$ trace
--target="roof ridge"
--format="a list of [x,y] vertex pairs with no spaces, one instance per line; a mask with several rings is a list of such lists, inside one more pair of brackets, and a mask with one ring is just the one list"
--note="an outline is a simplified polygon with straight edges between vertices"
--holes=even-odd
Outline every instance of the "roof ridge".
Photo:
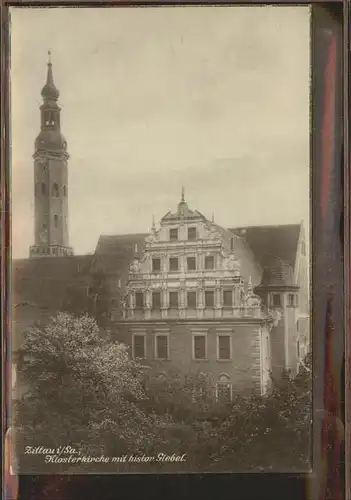
[[144,232],[142,233],[124,233],[104,234],[100,234],[99,238],[104,237],[112,237],[114,238],[124,236],[142,236],[150,234],[148,232]]
[[229,230],[240,229],[259,228],[275,228],[275,227],[279,228],[283,227],[300,226],[301,224],[301,222],[297,223],[278,224],[260,225],[240,226],[231,227]]

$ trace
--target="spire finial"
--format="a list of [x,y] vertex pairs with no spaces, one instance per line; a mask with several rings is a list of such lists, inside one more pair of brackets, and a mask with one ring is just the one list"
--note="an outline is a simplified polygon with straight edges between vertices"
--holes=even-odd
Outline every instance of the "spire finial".
[[44,100],[57,100],[59,96],[59,92],[55,86],[54,84],[53,75],[51,56],[51,52],[52,51],[48,50],[48,54],[47,73],[46,83],[41,93]]
[[215,216],[213,211],[212,213],[212,223],[216,222],[215,221]]
[[154,213],[152,216],[152,230],[155,231],[156,229],[155,220]]
[[182,186],[181,197],[181,202],[184,202],[185,201],[184,186]]

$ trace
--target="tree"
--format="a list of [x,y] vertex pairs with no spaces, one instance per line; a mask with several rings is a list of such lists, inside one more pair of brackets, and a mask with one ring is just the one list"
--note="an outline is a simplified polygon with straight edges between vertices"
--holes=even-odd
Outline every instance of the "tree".
[[[144,412],[140,403],[146,398],[141,382],[144,367],[129,359],[127,347],[122,344],[110,342],[99,335],[99,330],[96,321],[86,316],[77,318],[61,313],[45,326],[31,328],[25,332],[21,352],[24,362],[20,372],[21,379],[28,381],[28,389],[21,397],[16,405],[16,424],[20,449],[27,445],[54,448],[67,445],[77,448],[86,454],[115,456],[127,453],[149,453],[161,447],[165,442],[164,436],[170,421],[167,417],[162,418],[151,411]],[[43,456],[36,459],[43,461]],[[32,464],[34,457],[29,457]]]
[[110,293],[107,276],[102,270],[97,269],[91,271],[88,277],[77,281],[67,286],[65,297],[62,307],[65,312],[78,316],[86,314],[95,319],[99,326],[106,326],[108,321],[110,302]]
[[[254,396],[246,398],[237,395],[229,405],[220,406],[208,390],[214,383],[210,376],[196,373],[183,375],[175,370],[164,373],[143,366],[129,358],[127,346],[116,342],[112,342],[101,336],[96,320],[85,316],[77,318],[65,313],[61,313],[45,326],[37,326],[26,331],[21,351],[24,362],[19,373],[21,379],[28,381],[28,390],[22,394],[15,406],[15,423],[22,463],[28,467],[36,461],[36,472],[48,471],[49,466],[44,467],[43,456],[22,456],[25,445],[56,448],[66,445],[79,449],[84,455],[114,457],[133,454],[155,456],[160,452],[186,454],[188,458],[186,463],[176,464],[105,464],[94,466],[95,473],[109,469],[123,471],[215,471],[306,470],[309,465],[309,450],[311,431],[311,361],[307,358],[295,380],[286,379],[266,397]],[[57,464],[52,465],[56,473],[59,468]]]
[[150,369],[144,373],[143,383],[148,397],[144,406],[150,408],[160,415],[169,413],[176,422],[191,423],[196,419],[203,418],[209,414],[213,410],[215,403],[214,393],[209,390],[214,384],[214,380],[210,374],[206,374],[194,372],[190,372],[185,375],[178,370],[173,368],[161,373],[159,371]]
[[209,429],[207,436],[200,445],[203,454],[210,455],[209,470],[285,471],[306,471],[310,468],[311,425],[312,417],[311,370],[311,360],[309,356],[305,361],[297,377],[292,380],[287,378],[283,383],[273,389],[272,393],[265,397],[253,396],[249,398],[236,397],[232,404],[230,413]]

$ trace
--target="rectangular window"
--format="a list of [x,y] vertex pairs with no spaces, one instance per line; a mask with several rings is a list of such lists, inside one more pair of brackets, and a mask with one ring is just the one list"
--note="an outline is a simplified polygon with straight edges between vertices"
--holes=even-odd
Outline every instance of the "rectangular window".
[[152,308],[155,309],[160,309],[161,305],[161,293],[159,292],[153,292],[152,295]]
[[214,307],[214,291],[205,291],[205,306],[208,307]]
[[288,297],[288,305],[290,306],[294,306],[295,304],[295,295],[293,294],[289,294]]
[[194,359],[198,360],[202,360],[206,359],[206,335],[194,335],[193,338],[193,349]]
[[273,294],[273,306],[279,307],[280,305],[281,307],[281,298],[280,294]]
[[143,308],[144,304],[143,301],[144,297],[143,296],[143,292],[136,292],[135,296],[136,302],[136,308]]
[[197,236],[196,228],[195,227],[191,227],[189,228],[188,229],[188,240],[191,241],[192,241],[196,240]]
[[177,257],[173,257],[169,259],[169,267],[170,271],[178,271],[179,266],[178,263],[178,259]]
[[268,335],[266,338],[266,357],[269,358],[270,356],[270,341]]
[[218,335],[218,359],[221,360],[230,360],[231,358],[231,349],[230,342],[231,340],[230,335]]
[[169,302],[170,308],[178,308],[178,292],[176,291],[174,292],[169,292]]
[[232,297],[233,293],[232,290],[224,290],[223,293],[223,305],[227,307],[232,307]]
[[187,260],[187,267],[188,271],[196,270],[196,258],[194,257],[188,257]]
[[161,259],[159,258],[153,258],[152,261],[152,268],[153,272],[157,272],[160,271],[161,267]]
[[205,256],[205,269],[208,270],[213,270],[214,268],[214,257],[212,256]]
[[170,241],[178,241],[178,230],[177,228],[174,228],[170,229]]
[[158,335],[155,337],[156,345],[156,358],[159,359],[168,359],[168,335]]
[[188,308],[196,308],[197,304],[196,296],[196,292],[188,292],[187,295],[187,304]]
[[142,359],[146,357],[146,339],[145,335],[139,334],[134,334],[133,337],[133,347],[132,345],[133,351],[133,357],[134,359],[138,358]]

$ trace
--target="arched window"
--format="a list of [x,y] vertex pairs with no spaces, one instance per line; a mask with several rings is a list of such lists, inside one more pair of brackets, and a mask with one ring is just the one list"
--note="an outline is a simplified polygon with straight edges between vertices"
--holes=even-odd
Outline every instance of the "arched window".
[[63,194],[65,198],[67,195],[67,188],[65,184],[63,187]]
[[58,226],[58,216],[56,213],[54,216],[54,225],[56,229]]
[[44,117],[45,125],[48,126],[54,126],[55,124],[55,113],[51,111],[47,111],[46,113],[45,111]]
[[54,197],[58,197],[59,195],[59,187],[57,183],[56,182],[53,184],[52,191],[52,196]]
[[226,403],[230,402],[232,399],[232,385],[230,381],[230,377],[226,374],[221,374],[217,383],[217,399],[219,402]]
[[41,191],[44,196],[46,193],[46,185],[43,181],[42,183],[41,186]]

